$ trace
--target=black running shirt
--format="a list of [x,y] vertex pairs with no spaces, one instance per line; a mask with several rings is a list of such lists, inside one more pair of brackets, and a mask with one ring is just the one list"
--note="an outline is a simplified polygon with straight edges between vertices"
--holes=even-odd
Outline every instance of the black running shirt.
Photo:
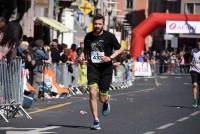
[[95,36],[94,37],[93,32],[88,33],[85,37],[84,42],[84,49],[89,63],[98,64],[104,63],[102,62],[101,57],[105,55],[106,56],[111,56],[113,52],[113,50],[117,50],[121,47],[118,41],[115,36],[111,33],[107,31],[103,31],[103,32],[104,33],[99,36]]

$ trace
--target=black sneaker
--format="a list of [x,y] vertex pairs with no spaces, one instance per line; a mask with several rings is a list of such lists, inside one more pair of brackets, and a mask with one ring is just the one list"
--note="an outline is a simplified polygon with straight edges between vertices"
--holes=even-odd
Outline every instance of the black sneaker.
[[106,103],[103,104],[102,109],[102,114],[103,116],[107,116],[110,112],[110,95],[108,95],[108,99]]
[[100,122],[96,120],[95,120],[92,126],[91,127],[92,130],[100,130],[101,129],[100,124]]

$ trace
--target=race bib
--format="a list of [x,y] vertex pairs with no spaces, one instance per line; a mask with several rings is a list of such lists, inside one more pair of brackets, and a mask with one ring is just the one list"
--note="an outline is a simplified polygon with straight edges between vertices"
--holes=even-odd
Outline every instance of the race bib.
[[91,61],[94,63],[102,63],[103,61],[101,57],[105,55],[104,52],[96,51],[92,51],[91,54]]

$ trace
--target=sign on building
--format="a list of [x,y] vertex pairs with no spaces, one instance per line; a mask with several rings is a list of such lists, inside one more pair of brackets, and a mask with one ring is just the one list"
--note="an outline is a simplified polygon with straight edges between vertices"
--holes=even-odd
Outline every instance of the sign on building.
[[93,7],[89,2],[84,0],[80,6],[79,7],[79,8],[82,12],[85,16],[86,15],[90,13],[93,9]]
[[200,21],[167,21],[166,24],[166,33],[172,33],[176,34],[180,33],[185,34],[183,33],[188,34],[200,34]]

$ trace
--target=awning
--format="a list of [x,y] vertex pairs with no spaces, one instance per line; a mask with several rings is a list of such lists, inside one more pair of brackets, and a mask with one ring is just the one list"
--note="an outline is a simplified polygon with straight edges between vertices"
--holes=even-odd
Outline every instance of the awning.
[[46,25],[52,29],[53,29],[60,32],[74,32],[73,29],[71,29],[67,27],[63,24],[53,19],[45,17],[38,17],[37,16],[36,21],[40,21],[41,22],[45,25]]

